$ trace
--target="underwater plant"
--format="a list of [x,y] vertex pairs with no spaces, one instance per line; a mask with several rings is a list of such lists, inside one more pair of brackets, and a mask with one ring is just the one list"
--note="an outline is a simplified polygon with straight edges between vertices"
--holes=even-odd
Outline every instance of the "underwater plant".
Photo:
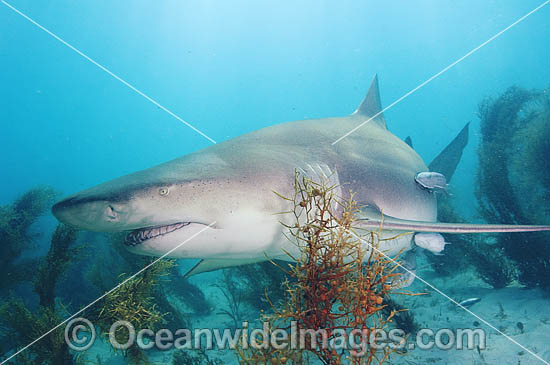
[[[550,218],[550,171],[548,167],[550,163],[550,97],[547,91],[529,91],[516,87],[512,87],[496,98],[487,98],[480,104],[478,113],[481,123],[482,138],[478,151],[479,163],[476,194],[481,215],[490,223],[505,222],[520,224],[536,224],[542,222],[547,223]],[[550,248],[547,243],[550,238],[547,232],[534,233],[500,234],[495,236],[496,244],[504,249],[504,254],[515,264],[519,281],[529,287],[538,287],[550,291]]]
[[119,277],[124,274],[137,272],[151,261],[145,256],[138,256],[127,251],[124,245],[125,233],[104,234],[92,232],[83,232],[89,241],[93,243],[93,249],[95,249],[95,255],[96,259],[91,262],[86,271],[85,276],[86,280],[92,283],[94,287],[98,290],[97,294],[103,293],[115,287],[119,282]]
[[33,247],[33,242],[38,236],[30,234],[29,229],[36,220],[47,212],[52,202],[56,198],[57,194],[52,188],[45,186],[41,186],[29,190],[11,204],[0,207],[0,265],[3,269],[3,274],[0,278],[0,289],[4,292],[14,287],[21,282],[30,281],[35,274],[38,267],[38,259],[34,258],[26,258],[22,259],[21,256],[25,251]]
[[385,307],[383,309],[384,314],[389,317],[392,316],[392,321],[395,325],[395,327],[400,329],[404,331],[406,335],[414,334],[421,328],[419,324],[415,321],[413,313],[402,305],[398,303],[390,297],[386,297],[384,300]]
[[[291,241],[298,246],[300,256],[292,258],[297,262],[286,268],[281,267],[293,281],[285,281],[285,299],[277,305],[265,297],[272,304],[273,313],[264,313],[263,321],[269,323],[271,328],[287,330],[292,327],[297,331],[308,331],[311,336],[303,336],[304,343],[297,347],[287,346],[262,346],[259,342],[245,349],[243,340],[237,351],[239,362],[243,364],[309,363],[312,358],[317,358],[322,364],[339,364],[343,363],[362,364],[382,363],[387,361],[392,349],[386,346],[381,349],[369,346],[369,337],[379,329],[387,327],[397,312],[384,313],[385,299],[390,295],[391,287],[388,283],[399,274],[393,273],[394,266],[392,261],[377,250],[365,248],[365,241],[377,248],[377,234],[371,231],[361,239],[354,229],[355,217],[358,210],[352,194],[349,200],[341,201],[334,194],[334,186],[327,186],[326,182],[317,183],[296,173],[295,182],[295,196],[287,199],[293,206],[293,223],[284,226],[289,229]],[[341,336],[355,340],[354,348],[344,347],[340,349],[330,345]],[[336,215],[337,209],[341,209],[343,213]]]
[[[0,324],[4,335],[2,348],[5,352],[30,343],[60,323],[63,318],[64,308],[61,303],[56,303],[55,290],[59,280],[79,250],[73,246],[76,239],[76,231],[65,225],[58,225],[52,235],[49,251],[45,258],[20,259],[20,256],[31,247],[37,236],[29,233],[30,226],[40,217],[46,213],[57,194],[50,187],[38,187],[28,191],[10,205],[0,207],[0,235],[2,241],[0,247],[0,263],[5,271],[3,276],[6,280],[0,280],[0,287],[5,291],[19,283],[30,282],[39,298],[39,305],[35,309],[21,298],[11,295],[0,306]],[[17,357],[17,363],[30,364],[72,364],[73,360],[63,336],[63,331],[57,330],[43,338]]]
[[47,212],[58,195],[53,188],[46,186],[39,186],[26,192],[11,205],[14,215],[10,223],[13,227],[22,232],[27,232],[28,228],[41,216]]
[[266,293],[272,302],[276,303],[283,299],[285,294],[283,283],[286,280],[293,280],[285,272],[279,269],[280,262],[275,261],[276,265],[269,261],[254,264],[238,266],[227,270],[233,271],[233,275],[237,276],[243,287],[242,300],[258,310],[265,310],[269,308],[269,305],[265,298]]
[[78,257],[78,254],[82,247],[69,247],[77,240],[77,233],[75,229],[63,224],[59,224],[53,234],[51,240],[51,245],[47,256],[41,262],[39,267],[37,276],[34,281],[34,289],[39,296],[41,306],[51,308],[55,308],[55,286],[59,278],[67,268],[74,257]]
[[[64,308],[62,304],[55,301],[55,289],[60,277],[66,270],[74,254],[79,251],[79,247],[71,247],[77,239],[75,230],[67,226],[59,224],[52,236],[50,249],[47,255],[41,262],[38,273],[33,282],[35,291],[39,296],[40,304],[36,310],[32,311],[26,303],[20,298],[12,297],[0,305],[0,323],[4,332],[9,332],[12,347],[22,346],[32,342],[59,324],[63,319]],[[73,359],[63,335],[63,330],[58,329],[43,338],[17,357],[17,363],[36,364],[73,364]]]
[[[435,272],[440,276],[446,276],[453,275],[470,267],[472,263],[469,259],[469,254],[472,249],[476,249],[472,242],[474,235],[454,234],[455,235],[442,234],[446,242],[450,242],[453,244],[445,246],[445,251],[443,255],[435,255],[426,251],[426,258]],[[458,214],[454,208],[452,199],[450,197],[442,196],[438,198],[438,219],[445,222],[455,222],[466,223],[466,220]]]
[[[41,307],[33,313],[21,299],[15,298],[11,298],[0,305],[0,322],[3,330],[9,331],[10,335],[10,342],[16,346],[23,346],[34,341],[45,333],[49,331],[60,323],[63,319],[58,310],[47,307]],[[46,336],[18,356],[15,360],[17,364],[25,364],[40,365],[44,364],[53,365],[73,365],[73,358],[69,351],[68,346],[64,338],[63,329],[59,329]]]
[[[101,329],[103,334],[107,337],[111,325],[117,321],[129,321],[137,331],[144,328],[155,330],[160,323],[164,323],[166,314],[159,311],[155,299],[154,292],[161,279],[167,275],[174,264],[174,260],[160,260],[138,275],[127,280],[114,291],[103,298],[100,308],[97,313],[91,313],[95,319],[94,323]],[[147,356],[140,348],[133,346],[123,352],[130,364],[138,364],[147,363]],[[127,343],[129,336],[127,329],[121,325],[114,333],[114,337],[118,343]],[[119,279],[123,280],[124,274]]]
[[239,324],[241,323],[243,318],[242,307],[242,301],[244,290],[244,288],[232,278],[231,272],[228,270],[223,270],[223,284],[216,284],[215,286],[219,288],[226,300],[227,304],[227,309],[221,308],[217,314],[225,315],[231,319],[233,328],[239,328]]
[[[454,243],[445,247],[445,254],[436,256],[430,253],[426,253],[427,260],[436,273],[446,276],[455,274],[473,267],[476,272],[478,277],[490,285],[494,288],[503,288],[510,284],[517,276],[515,265],[503,252],[501,247],[493,243],[487,243],[494,240],[493,236],[486,234],[475,235],[443,234],[446,241]],[[438,216],[442,221],[465,222],[467,221],[457,213],[453,206],[453,200],[449,197],[442,197],[438,202]]]
[[203,291],[196,285],[190,282],[186,277],[182,277],[177,271],[175,266],[172,270],[172,274],[176,279],[170,281],[164,284],[162,289],[181,300],[193,310],[194,314],[201,315],[209,314],[212,310],[212,305],[206,298]]
[[[124,246],[124,234],[113,234],[109,235],[95,234],[88,238],[93,242],[97,252],[96,259],[89,266],[84,277],[97,291],[97,295],[107,292],[120,283],[120,278],[140,270],[152,261],[146,256],[138,256],[127,251]],[[159,280],[154,286],[152,293],[154,303],[161,312],[166,313],[166,319],[169,325],[178,326],[173,328],[181,328],[187,324],[181,314],[167,298],[168,294],[175,295],[184,299],[188,302],[199,303],[194,305],[205,305],[206,301],[201,290],[190,283],[179,275],[175,261],[167,270],[163,277],[173,277],[177,280]],[[209,310],[209,305],[207,308],[201,310]]]
[[488,243],[480,239],[474,239],[471,246],[473,249],[469,252],[468,257],[471,262],[477,271],[478,277],[496,289],[504,288],[512,283],[517,277],[517,269],[513,263],[504,253],[503,248],[497,245]]
[[194,351],[187,351],[179,350],[174,352],[172,359],[172,365],[220,365],[224,363],[218,359],[210,359],[205,350],[201,348]]
[[[142,328],[154,328],[160,325],[174,332],[182,328],[189,328],[188,314],[183,313],[177,304],[178,299],[185,299],[186,303],[192,302],[195,306],[204,305],[206,308],[200,310],[209,312],[210,308],[201,290],[180,276],[175,260],[161,260],[150,267],[141,274],[131,279],[105,298],[102,302],[88,310],[87,316],[106,334],[111,326],[116,320],[127,320],[138,330]],[[151,258],[144,256],[137,256],[127,251],[123,243],[125,238],[124,234],[106,234],[88,234],[88,240],[94,243],[93,248],[96,252],[94,261],[88,266],[85,277],[98,296],[110,290],[115,287],[132,273],[138,272],[144,267],[151,263]],[[147,363],[147,355],[136,347],[132,347],[123,353],[129,363]],[[127,339],[128,332],[121,327],[115,338],[122,343]]]

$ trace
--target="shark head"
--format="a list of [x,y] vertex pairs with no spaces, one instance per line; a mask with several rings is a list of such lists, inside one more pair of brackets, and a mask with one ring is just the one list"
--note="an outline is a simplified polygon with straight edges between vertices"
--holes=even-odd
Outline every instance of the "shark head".
[[[283,209],[274,194],[264,194],[276,187],[280,176],[271,175],[267,170],[246,169],[237,174],[232,166],[212,153],[201,151],[157,166],[112,180],[70,196],[54,205],[52,210],[57,219],[80,229],[103,232],[126,232],[125,243],[129,250],[141,254],[160,256],[181,244],[169,257],[237,257],[263,251],[274,240],[277,218],[273,213]],[[200,232],[200,239],[190,239]],[[266,242],[262,246],[257,242]]]

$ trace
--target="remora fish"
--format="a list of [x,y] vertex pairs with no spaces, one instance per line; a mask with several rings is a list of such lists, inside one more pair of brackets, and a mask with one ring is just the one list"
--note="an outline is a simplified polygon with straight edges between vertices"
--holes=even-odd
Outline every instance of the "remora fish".
[[[361,225],[367,228],[379,229],[384,214],[383,232],[387,237],[403,231],[463,233],[548,230],[549,226],[473,225],[437,222],[436,194],[415,181],[417,174],[430,171],[419,155],[407,144],[387,130],[384,116],[380,114],[355,132],[335,145],[331,144],[335,139],[382,111],[376,75],[366,96],[356,111],[349,116],[290,122],[272,126],[234,138],[163,164],[116,179],[80,192],[57,203],[53,208],[53,214],[62,222],[87,230],[107,232],[129,231],[126,242],[132,252],[145,255],[161,256],[204,228],[202,233],[173,252],[170,257],[203,259],[189,274],[266,260],[266,256],[272,258],[289,259],[282,249],[292,252],[297,248],[284,237],[279,213],[289,210],[288,202],[275,195],[274,191],[284,196],[293,196],[295,170],[315,166],[320,175],[324,169],[334,172],[340,182],[356,193],[355,198],[359,203],[367,205]],[[468,138],[468,125],[430,165],[430,170],[442,173],[450,181]],[[411,234],[383,243],[381,249],[390,256],[413,247]]]

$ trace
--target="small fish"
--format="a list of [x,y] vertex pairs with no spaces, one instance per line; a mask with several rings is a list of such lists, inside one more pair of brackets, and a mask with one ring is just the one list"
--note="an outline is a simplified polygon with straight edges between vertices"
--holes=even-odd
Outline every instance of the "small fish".
[[435,172],[419,172],[415,177],[415,181],[423,188],[428,190],[432,192],[439,192],[448,193],[448,186],[446,178],[443,174]]
[[481,298],[471,298],[464,300],[459,303],[460,306],[468,308],[477,303],[481,301]]

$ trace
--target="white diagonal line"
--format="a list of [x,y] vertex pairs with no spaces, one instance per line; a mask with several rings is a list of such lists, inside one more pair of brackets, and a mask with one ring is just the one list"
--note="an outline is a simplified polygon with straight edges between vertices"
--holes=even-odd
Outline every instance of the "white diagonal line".
[[99,63],[49,30],[5,1],[2,0],[2,3],[26,19],[30,22],[56,39],[105,72],[132,90],[146,99],[150,102],[199,134],[216,145],[216,141],[168,109],[155,100],[150,97]]
[[520,18],[510,25],[467,53],[466,54],[423,82],[419,85],[405,94],[377,113],[348,132],[333,142],[332,145],[336,144],[369,122],[394,106],[429,83],[456,65],[470,56],[489,43],[494,40],[507,31],[524,20],[531,15],[539,10],[546,5],[550,3],[550,0],[548,0]]
[[362,238],[358,235],[356,235],[359,239],[363,241],[378,253],[382,255],[415,277],[454,304],[467,312],[488,326],[492,329],[535,357],[546,365],[550,365],[550,363],[546,361],[538,355],[529,349],[524,346],[514,339],[498,329],[490,323],[462,305],[458,302],[433,285],[404,266],[400,263],[394,259],[390,257],[370,243],[368,240]]
[[143,272],[176,250],[183,245],[214,225],[216,223],[215,221],[210,224],[199,231],[192,235],[187,239],[170,250],[134,274],[123,281],[116,286],[93,301],[69,317],[64,320],[54,327],[27,345],[16,352],[6,359],[1,362],[0,365],[4,364],[24,351],[66,323],[95,304],[106,296],[112,293],[127,282]]

